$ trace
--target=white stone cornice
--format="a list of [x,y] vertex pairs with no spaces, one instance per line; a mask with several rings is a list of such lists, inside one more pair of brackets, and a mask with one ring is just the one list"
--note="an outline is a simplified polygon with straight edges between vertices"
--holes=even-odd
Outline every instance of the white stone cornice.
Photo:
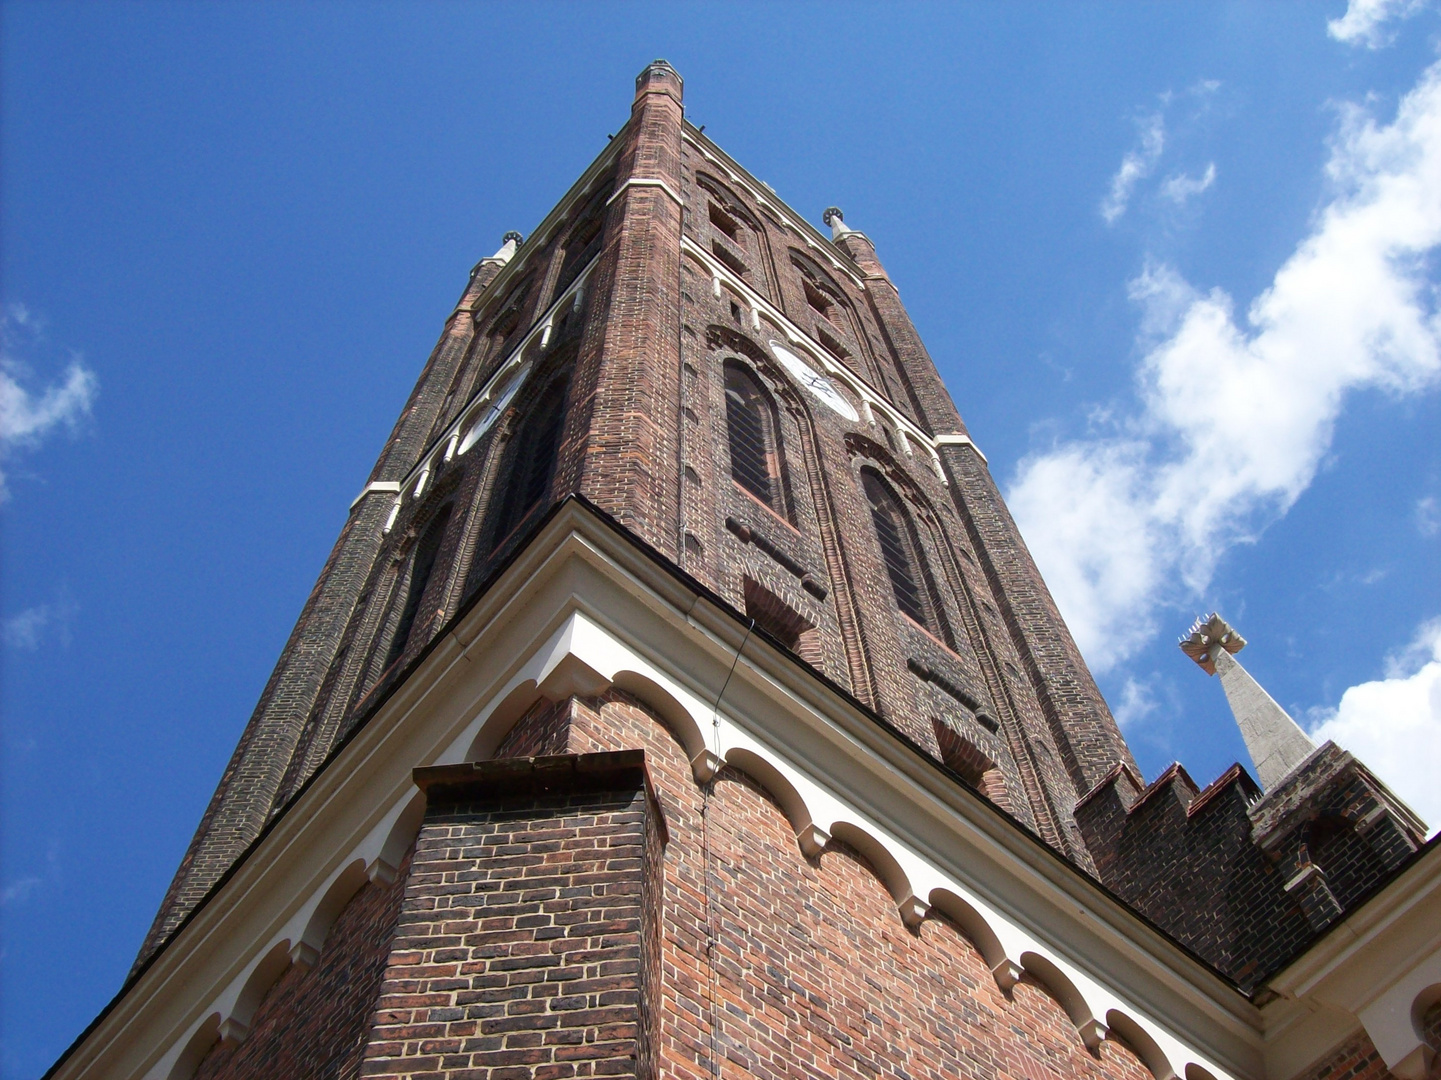
[[936,435],[931,441],[931,445],[937,449],[943,446],[955,445],[969,448],[980,458],[982,462],[988,465],[988,460],[986,456],[968,435],[956,433]]
[[1433,842],[1421,857],[1370,900],[1329,929],[1325,935],[1266,984],[1279,997],[1262,1009],[1267,1031],[1267,1059],[1271,1075],[1282,1078],[1296,1074],[1363,1027],[1390,1070],[1404,1080],[1418,1080],[1425,1075],[1427,1048],[1420,1030],[1420,1015],[1441,996],[1441,846]]
[[[1179,1076],[1191,1065],[1214,1077],[1260,1078],[1259,1015],[1246,999],[976,795],[945,775],[833,686],[763,640],[753,638],[735,663],[746,628],[734,613],[699,593],[577,500],[567,501],[486,593],[433,644],[414,670],[281,814],[230,877],[178,932],[60,1066],[56,1077],[159,1076],[228,1020],[237,1037],[264,982],[281,963],[305,957],[328,913],[382,863],[394,867],[418,824],[412,768],[489,757],[513,721],[546,691],[559,696],[613,685],[649,704],[676,734],[688,760],[710,755],[750,774],[774,796],[794,829],[799,850],[818,852],[830,835],[864,852],[896,904],[898,922],[917,923],[934,907],[961,924],[999,980],[1031,974],[1064,1005],[1084,1042],[1113,1027]],[[715,725],[713,703],[733,664],[734,670]]]
[[401,483],[397,481],[374,481],[367,484],[351,503],[349,509],[353,510],[369,495],[373,493],[387,493],[394,494],[399,492],[401,488]]
[[684,200],[669,185],[664,179],[633,177],[620,184],[607,200],[607,206],[615,202],[629,189],[635,187],[654,187],[660,189],[667,195],[680,207],[684,207]]

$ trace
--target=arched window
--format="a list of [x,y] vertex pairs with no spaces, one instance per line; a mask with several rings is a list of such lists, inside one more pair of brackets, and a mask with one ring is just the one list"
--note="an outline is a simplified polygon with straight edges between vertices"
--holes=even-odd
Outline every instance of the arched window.
[[521,429],[512,440],[508,477],[501,478],[506,487],[500,494],[499,508],[491,534],[495,546],[504,540],[549,493],[563,427],[567,386],[563,378],[551,384],[534,404]]
[[753,375],[739,363],[727,362],[724,367],[728,441],[731,460],[731,473],[736,482],[783,517],[788,517],[784,489],[775,412],[770,400]]
[[604,223],[608,200],[612,190],[612,184],[606,184],[593,195],[579,215],[565,242],[562,266],[555,288],[556,297],[564,292],[600,249],[603,243]]
[[533,279],[528,277],[509,291],[486,332],[490,345],[486,358],[486,368],[491,369],[508,353],[523,325],[523,319]]
[[716,259],[738,276],[765,294],[769,295],[768,276],[765,272],[765,244],[761,226],[737,195],[713,176],[697,172],[696,181],[705,210],[703,217],[698,211],[693,221],[699,239]]
[[925,582],[923,559],[911,522],[895,496],[877,474],[868,469],[862,471],[862,482],[897,605],[904,614],[934,633],[938,628]]
[[421,602],[434,568],[436,559],[453,509],[448,503],[433,517],[415,546],[405,603],[393,637],[385,667],[390,667],[403,655]]

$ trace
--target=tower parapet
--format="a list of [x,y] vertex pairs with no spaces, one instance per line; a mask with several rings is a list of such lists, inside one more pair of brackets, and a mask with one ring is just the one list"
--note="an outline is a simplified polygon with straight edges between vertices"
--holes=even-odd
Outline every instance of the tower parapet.
[[1179,643],[1181,650],[1209,674],[1218,674],[1262,783],[1259,787],[1238,763],[1201,791],[1178,763],[1145,788],[1135,774],[1118,769],[1083,797],[1075,812],[1102,880],[1172,933],[1215,963],[1244,986],[1253,987],[1397,872],[1425,844],[1426,826],[1357,759],[1329,741],[1318,747],[1233,657],[1247,641],[1215,613],[1198,619]]

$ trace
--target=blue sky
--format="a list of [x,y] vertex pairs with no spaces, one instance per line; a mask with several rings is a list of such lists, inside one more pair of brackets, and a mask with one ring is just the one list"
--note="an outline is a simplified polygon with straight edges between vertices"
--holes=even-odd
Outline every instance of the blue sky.
[[1425,3],[1308,4],[907,6],[4,5],[0,71],[3,549],[3,800],[0,804],[0,1076],[39,1075],[116,990],[325,555],[471,268],[512,227],[528,233],[627,117],[634,73],[660,55],[683,73],[690,118],[812,222],[833,202],[870,235],[1011,503],[1149,778],[1178,758],[1202,784],[1244,754],[1219,689],[1174,648],[1195,614],[1218,606],[1252,643],[1241,659],[1298,721],[1351,747],[1432,819],[1441,819],[1433,775],[1441,758],[1441,372],[1433,258],[1441,236],[1441,20]]

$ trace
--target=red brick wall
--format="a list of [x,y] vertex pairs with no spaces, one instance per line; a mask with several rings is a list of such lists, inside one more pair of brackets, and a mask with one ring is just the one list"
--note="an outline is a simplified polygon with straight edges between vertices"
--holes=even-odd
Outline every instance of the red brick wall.
[[1347,1042],[1325,1060],[1299,1075],[1295,1080],[1392,1080],[1393,1075],[1385,1066],[1384,1061],[1364,1031]]
[[929,918],[915,935],[901,924],[894,902],[860,855],[834,842],[814,861],[802,856],[787,820],[762,789],[742,774],[725,769],[708,797],[695,783],[679,745],[645,707],[623,693],[615,692],[565,708],[538,709],[520,723],[510,738],[515,746],[527,744],[526,725],[544,726],[546,742],[564,737],[569,753],[586,753],[623,747],[644,747],[670,835],[665,851],[657,1045],[660,1076],[711,1080],[713,1060],[721,1077],[985,1077],[1101,1077],[1143,1080],[1150,1075],[1129,1048],[1109,1040],[1092,1056],[1057,1002],[1026,980],[1004,995],[969,940],[944,917]]
[[235,1048],[218,1043],[201,1062],[195,1080],[245,1080],[282,1077],[327,1080],[358,1076],[366,1037],[388,959],[408,866],[407,860],[393,885],[364,884],[342,911],[328,933],[316,964],[307,971],[291,966],[262,999],[253,1018],[249,1036]]
[[598,791],[572,790],[499,793],[494,782],[465,789],[432,787],[405,892],[405,901],[361,1075],[369,1077],[557,1078],[597,1076],[645,1076],[654,1061],[644,1020],[656,968],[646,932],[654,933],[657,902],[646,871],[656,868],[661,828],[638,769],[630,769],[628,783]]

